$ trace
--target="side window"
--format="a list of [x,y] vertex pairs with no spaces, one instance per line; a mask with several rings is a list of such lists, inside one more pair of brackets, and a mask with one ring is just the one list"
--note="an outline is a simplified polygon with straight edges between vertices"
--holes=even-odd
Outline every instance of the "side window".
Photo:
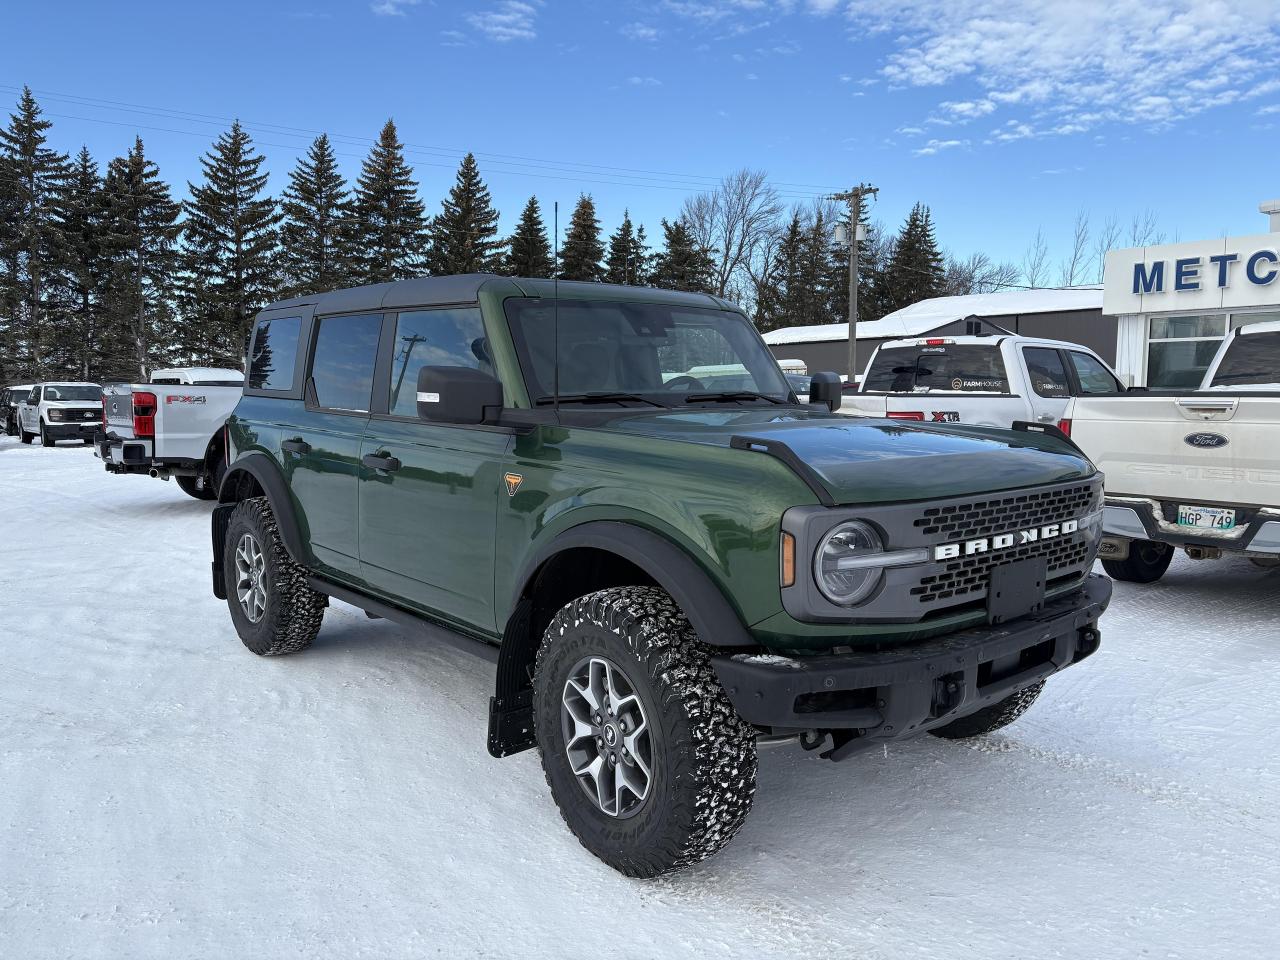
[[35,386],[31,390],[27,397],[27,403],[32,404],[38,404],[40,401],[40,393],[41,391],[39,386]]
[[400,313],[397,318],[390,378],[389,412],[394,415],[416,417],[416,396],[418,372],[423,366],[460,366],[493,372],[480,309],[476,308],[447,308]]
[[246,386],[253,389],[276,390],[289,390],[292,386],[302,318],[297,316],[259,321],[253,338]]
[[1121,392],[1120,384],[1104,365],[1092,356],[1075,351],[1070,351],[1069,356],[1080,383],[1081,393],[1086,395],[1115,394]]
[[318,405],[323,408],[366,413],[370,407],[375,365],[382,321],[382,314],[364,314],[319,318],[310,372]]
[[1061,355],[1057,350],[1048,348],[1030,348],[1025,348],[1023,352],[1032,388],[1036,394],[1042,397],[1069,397],[1068,379]]

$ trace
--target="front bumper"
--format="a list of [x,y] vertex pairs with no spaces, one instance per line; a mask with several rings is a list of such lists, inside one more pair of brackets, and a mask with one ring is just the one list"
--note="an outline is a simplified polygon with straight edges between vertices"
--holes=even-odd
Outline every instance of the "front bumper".
[[[1103,531],[1105,537],[1123,540],[1149,540],[1167,543],[1180,547],[1213,547],[1223,550],[1273,556],[1280,553],[1280,510],[1223,503],[1214,505],[1234,509],[1240,523],[1231,530],[1219,531],[1179,526],[1169,518],[1176,518],[1177,503],[1173,501],[1159,501],[1147,498],[1108,496],[1104,510]],[[1102,557],[1114,556],[1115,552],[1104,543]]]
[[962,631],[922,643],[880,651],[801,657],[738,654],[711,657],[714,670],[740,716],[754,725],[775,731],[830,730],[849,731],[832,755],[837,760],[856,749],[920,733],[984,708],[1093,654],[1100,644],[1096,623],[1110,602],[1112,585],[1108,578],[1090,573],[1081,589],[1047,602],[1040,612],[1005,624]]
[[51,439],[90,438],[94,437],[102,428],[102,423],[98,421],[90,421],[76,422],[47,422],[44,428]]

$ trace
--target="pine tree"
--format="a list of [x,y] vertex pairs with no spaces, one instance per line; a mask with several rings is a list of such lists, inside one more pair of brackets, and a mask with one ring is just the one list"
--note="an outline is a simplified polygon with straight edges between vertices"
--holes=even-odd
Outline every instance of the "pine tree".
[[20,278],[17,222],[21,207],[18,194],[16,176],[11,170],[8,157],[0,152],[0,384],[13,382],[23,378],[20,362],[18,315],[20,311],[22,287]]
[[509,240],[505,269],[510,276],[537,278],[551,278],[554,268],[553,257],[537,198],[533,195],[524,207],[514,232]]
[[429,273],[437,276],[496,271],[500,263],[500,253],[503,243],[497,239],[498,212],[493,208],[490,193],[480,176],[474,156],[468,152],[459,166],[455,182],[447,198],[442,201],[442,211],[432,220],[427,261]]
[[427,235],[423,204],[418,197],[418,186],[406,161],[394,122],[389,119],[363,164],[356,191],[357,264],[361,281],[367,283],[391,281],[419,275],[422,271]]
[[942,294],[944,287],[944,265],[935,237],[929,209],[921,203],[916,203],[895,242],[892,255],[884,271],[883,282],[877,293],[886,313]]
[[59,225],[62,236],[62,270],[66,285],[65,322],[60,324],[59,365],[66,375],[85,380],[101,377],[101,361],[104,351],[104,303],[110,275],[110,255],[107,230],[108,202],[97,165],[87,149],[82,147],[74,162]]
[[715,266],[710,253],[696,241],[686,221],[680,218],[670,223],[664,218],[661,222],[663,233],[663,248],[653,259],[653,265],[648,280],[651,285],[660,288],[694,292],[711,293],[714,287]]
[[205,178],[200,186],[188,183],[191,200],[185,204],[184,243],[184,289],[185,337],[181,345],[190,360],[211,365],[238,366],[242,363],[248,330],[253,314],[276,295],[280,283],[276,263],[279,218],[273,198],[261,196],[269,175],[261,169],[266,157],[255,152],[251,139],[236,120],[201,160]]
[[18,366],[35,377],[47,375],[56,337],[54,329],[60,280],[55,269],[61,260],[62,237],[59,220],[72,172],[68,157],[45,146],[51,122],[42,118],[42,112],[29,88],[25,87],[7,128],[0,131],[0,154],[5,158],[6,176],[12,177],[12,218],[6,259],[12,261],[15,315],[10,319],[18,328],[11,346],[20,351]]
[[648,276],[650,255],[645,242],[643,225],[635,231],[628,211],[624,209],[624,218],[617,231],[611,236],[606,260],[604,278],[606,282],[629,285],[645,285]]
[[282,192],[280,237],[282,258],[289,292],[294,294],[317,293],[341,287],[352,281],[355,272],[353,262],[354,211],[346,181],[338,170],[337,159],[327,135],[320,134],[291,172],[289,186]]
[[560,279],[599,282],[604,274],[601,262],[604,255],[604,250],[600,235],[600,225],[591,196],[583,193],[575,206],[560,254],[559,275]]
[[[157,165],[146,157],[143,141],[139,137],[127,155],[111,160],[105,178],[107,250],[111,258],[109,295],[105,305],[106,321],[112,342],[107,354],[108,377],[146,378],[156,366],[178,359],[175,341],[185,341],[187,347],[205,342],[209,331],[197,330],[180,337],[175,318],[173,277],[182,262],[178,248],[180,204],[172,199],[169,186],[160,179]],[[188,324],[216,316],[230,316],[228,307],[214,302],[187,302],[194,310],[185,317]],[[262,238],[259,232],[244,231],[244,249],[252,249]],[[188,265],[204,280],[212,279],[211,266],[192,263]],[[200,238],[211,234],[215,223],[202,221]],[[221,257],[218,262],[233,263],[230,257]],[[214,246],[204,245],[200,250],[215,250]],[[259,269],[248,261],[251,272]],[[214,209],[207,201],[204,210]],[[227,222],[222,215],[217,224]]]

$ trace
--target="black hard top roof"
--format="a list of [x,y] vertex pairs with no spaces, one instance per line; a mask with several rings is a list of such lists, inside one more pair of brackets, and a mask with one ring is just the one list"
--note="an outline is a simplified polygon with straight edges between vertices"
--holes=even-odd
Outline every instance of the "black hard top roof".
[[491,274],[467,274],[449,276],[416,278],[337,290],[317,295],[298,297],[273,303],[263,309],[263,313],[310,305],[317,314],[476,302],[482,288],[489,286],[499,292],[506,286],[510,296],[550,297],[557,293],[561,299],[631,300],[728,309],[735,308],[729,302],[710,295],[648,288],[586,282],[562,281],[555,285],[552,280],[503,277]]

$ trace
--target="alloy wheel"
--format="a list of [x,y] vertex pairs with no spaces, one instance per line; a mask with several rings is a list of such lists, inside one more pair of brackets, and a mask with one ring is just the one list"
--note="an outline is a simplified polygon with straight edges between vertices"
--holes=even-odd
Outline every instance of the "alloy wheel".
[[252,534],[246,533],[241,538],[237,546],[235,557],[237,598],[246,616],[251,623],[259,623],[265,614],[267,597],[266,587],[263,582],[265,574],[265,559],[262,549]]
[[566,754],[572,771],[586,794],[604,814],[626,819],[638,812],[649,794],[652,783],[652,744],[646,716],[634,686],[619,666],[604,658],[592,657],[581,659],[570,672],[563,691],[561,712]]

